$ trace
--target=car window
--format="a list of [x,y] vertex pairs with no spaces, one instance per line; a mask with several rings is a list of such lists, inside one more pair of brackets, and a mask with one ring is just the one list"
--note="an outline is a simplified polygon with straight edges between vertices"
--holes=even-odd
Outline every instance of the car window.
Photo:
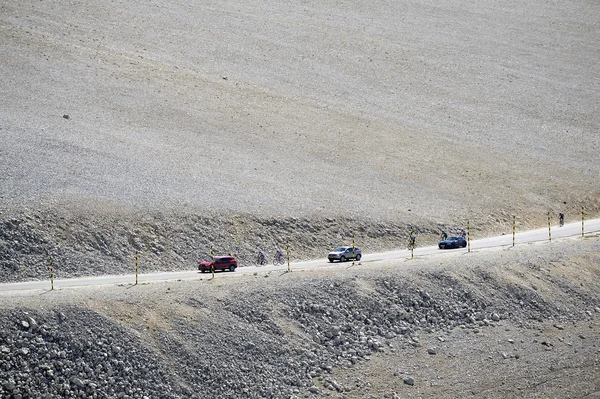
[[337,248],[333,251],[336,252],[344,252],[345,248],[344,247],[340,247],[338,248]]

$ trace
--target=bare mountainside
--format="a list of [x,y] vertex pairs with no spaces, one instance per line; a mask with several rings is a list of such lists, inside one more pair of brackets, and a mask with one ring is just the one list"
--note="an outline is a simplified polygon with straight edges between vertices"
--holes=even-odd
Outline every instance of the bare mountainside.
[[506,4],[491,2],[261,2],[135,1],[41,2],[0,2],[0,246],[1,280],[45,277],[48,257],[56,259],[60,276],[122,271],[135,251],[146,251],[149,269],[190,268],[213,245],[216,250],[251,257],[259,247],[270,252],[290,241],[297,257],[322,256],[331,246],[349,243],[353,234],[366,251],[404,247],[409,226],[415,226],[421,243],[433,241],[441,229],[456,231],[470,221],[475,235],[508,232],[511,217],[516,214],[519,229],[546,224],[546,211],[567,213],[567,220],[576,220],[582,205],[592,217],[600,210],[599,174],[600,6],[597,2],[533,2]]
[[1,62],[0,135],[0,194],[4,204],[72,203],[84,207],[91,200],[137,208],[209,210],[283,216],[348,215],[392,221],[421,218],[430,221],[451,218],[458,222],[508,210],[529,220],[549,209],[575,211],[582,205],[598,210],[600,70],[599,3],[586,1],[508,3],[455,1],[431,2],[348,1],[260,2],[134,1],[45,2],[27,1],[0,4]]
[[0,295],[0,396],[4,398],[266,398],[297,399],[301,398],[376,399],[419,398],[596,398],[600,392],[600,236],[523,246],[509,249],[410,261],[384,261],[293,273],[225,274],[178,282],[73,289]]

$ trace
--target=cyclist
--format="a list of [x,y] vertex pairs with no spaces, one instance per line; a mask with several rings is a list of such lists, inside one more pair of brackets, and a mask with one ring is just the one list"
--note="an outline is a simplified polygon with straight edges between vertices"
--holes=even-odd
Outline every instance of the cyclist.
[[264,252],[261,250],[258,251],[258,256],[257,263],[260,265],[265,265],[266,262]]
[[466,239],[466,234],[467,236],[466,230],[462,229],[461,234],[462,238],[465,239]]
[[564,226],[564,213],[560,212],[562,213],[559,213],[559,223],[560,227]]
[[277,251],[274,258],[274,264],[282,264],[285,262],[283,253],[281,250],[277,250]]

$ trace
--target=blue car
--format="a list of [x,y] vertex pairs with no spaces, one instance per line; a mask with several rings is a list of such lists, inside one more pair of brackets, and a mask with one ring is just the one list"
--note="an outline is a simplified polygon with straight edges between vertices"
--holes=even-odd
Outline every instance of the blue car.
[[451,236],[446,239],[441,241],[440,241],[438,245],[439,249],[449,249],[462,247],[463,248],[467,246],[467,242],[464,237],[456,236]]

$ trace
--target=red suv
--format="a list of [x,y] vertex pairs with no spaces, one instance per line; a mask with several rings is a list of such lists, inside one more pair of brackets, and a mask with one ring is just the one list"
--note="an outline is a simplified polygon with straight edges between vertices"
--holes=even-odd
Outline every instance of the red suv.
[[213,265],[215,271],[219,270],[223,271],[228,270],[232,272],[237,268],[237,261],[234,257],[230,256],[215,256],[212,261],[210,260],[204,260],[199,264],[198,269],[203,273],[208,271],[210,272]]

